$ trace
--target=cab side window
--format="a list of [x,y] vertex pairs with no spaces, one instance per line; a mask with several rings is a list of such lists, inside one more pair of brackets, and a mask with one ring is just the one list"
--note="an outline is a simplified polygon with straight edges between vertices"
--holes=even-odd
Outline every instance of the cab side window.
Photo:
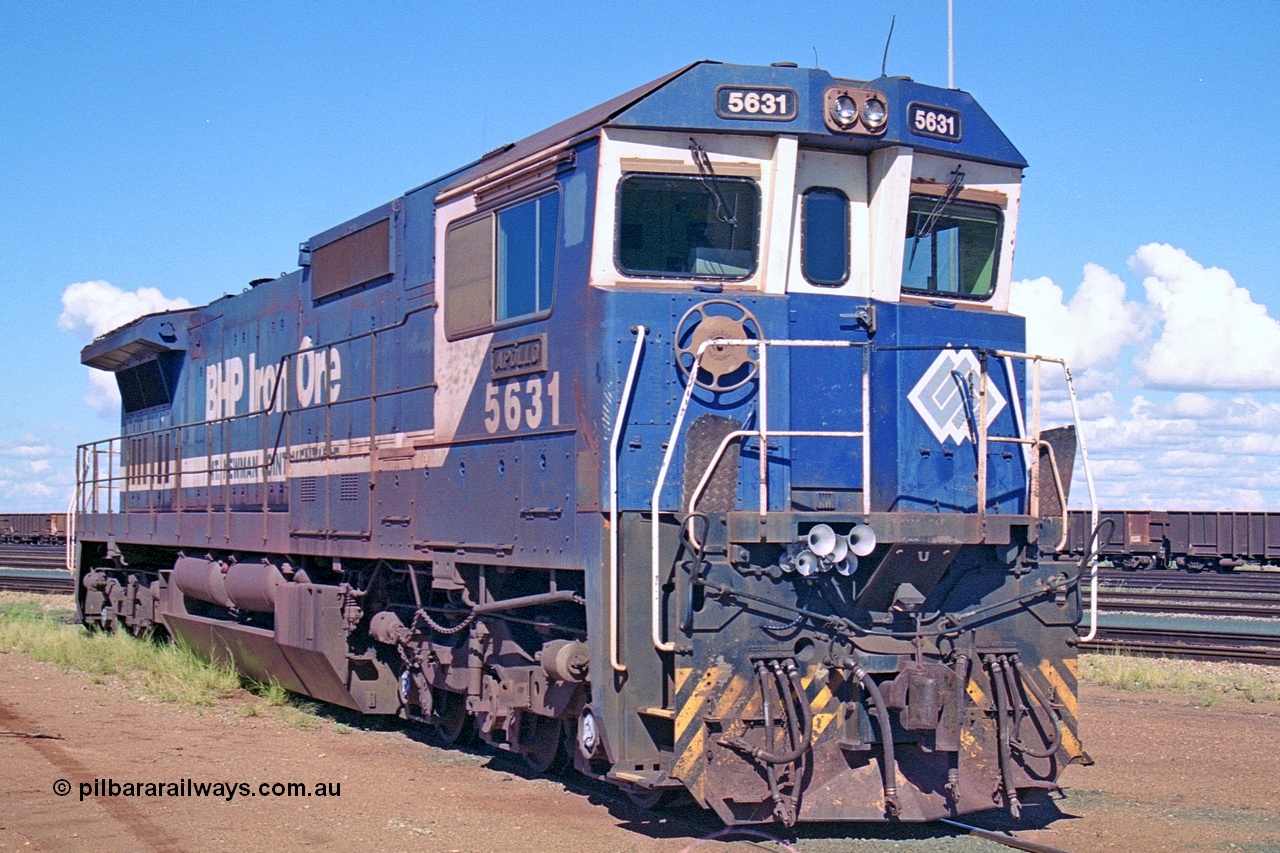
[[555,191],[486,212],[450,225],[445,238],[444,322],[447,339],[453,340],[545,316],[551,309],[559,240],[560,195]]
[[497,216],[498,247],[497,260],[497,303],[495,320],[502,321],[539,313],[550,308],[556,261],[557,229],[559,218],[559,194],[552,193],[500,211]]

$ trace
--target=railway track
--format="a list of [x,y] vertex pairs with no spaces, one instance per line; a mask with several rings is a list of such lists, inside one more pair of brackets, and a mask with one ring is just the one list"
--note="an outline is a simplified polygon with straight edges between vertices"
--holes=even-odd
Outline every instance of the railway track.
[[1129,614],[1105,614],[1100,616],[1098,634],[1094,641],[1079,644],[1081,651],[1165,656],[1214,661],[1224,661],[1280,665],[1280,626],[1273,622],[1256,621],[1251,625],[1242,620],[1213,620],[1217,625],[1188,625],[1185,617],[1147,617]]
[[1193,572],[1173,570],[1124,570],[1100,568],[1098,574],[1100,586],[1118,590],[1138,590],[1193,591],[1201,593],[1270,594],[1280,594],[1280,571],[1238,570],[1230,573],[1210,572]]
[[23,545],[0,545],[0,569],[66,570],[66,547],[61,545],[43,546]]
[[[1200,592],[1189,590],[1116,589],[1099,587],[1099,607],[1106,612],[1117,612],[1264,619],[1280,620],[1280,590],[1273,590],[1269,594],[1245,595],[1220,592]],[[1082,598],[1085,606],[1089,605],[1088,589],[1084,589]]]
[[65,566],[66,554],[64,546],[0,545],[0,590],[42,593],[61,593],[70,594],[74,589],[74,583]]
[[18,570],[0,570],[0,590],[52,594],[71,594],[74,590],[74,582],[71,576],[65,572]]
[[[1228,576],[1209,576],[1168,572],[1100,572],[1098,634],[1094,641],[1080,644],[1081,651],[1105,651],[1222,661],[1248,662],[1280,665],[1280,578],[1271,573],[1252,573]],[[1086,609],[1089,604],[1087,587],[1082,598]]]

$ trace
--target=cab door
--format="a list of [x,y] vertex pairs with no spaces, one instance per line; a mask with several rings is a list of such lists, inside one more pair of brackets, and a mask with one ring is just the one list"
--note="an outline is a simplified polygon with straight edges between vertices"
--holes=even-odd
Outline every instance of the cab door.
[[[866,329],[851,317],[865,306],[870,290],[867,160],[858,155],[801,149],[798,156],[787,288],[790,299],[790,339],[823,341],[866,340]],[[853,347],[793,348],[790,354],[791,386],[791,430],[854,431],[862,429],[862,348]],[[855,438],[797,438],[790,441],[793,501],[800,509],[856,509],[861,507],[862,471],[861,442]]]

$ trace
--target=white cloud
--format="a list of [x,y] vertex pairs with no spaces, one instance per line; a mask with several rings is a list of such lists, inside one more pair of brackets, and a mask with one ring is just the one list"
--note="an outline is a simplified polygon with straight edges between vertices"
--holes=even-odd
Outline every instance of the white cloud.
[[1242,436],[1229,438],[1224,437],[1219,440],[1219,445],[1224,452],[1257,456],[1280,456],[1280,438],[1273,434],[1255,433],[1249,433]]
[[31,433],[16,439],[0,439],[0,507],[17,512],[58,510],[65,507],[71,493],[72,467],[67,461],[71,450],[44,442]]
[[[1116,402],[1112,391],[1105,391],[1101,393],[1089,395],[1079,395],[1077,401],[1080,417],[1085,420],[1096,419],[1114,414],[1116,410]],[[1063,395],[1046,400],[1042,407],[1042,422],[1047,424],[1060,423],[1071,423],[1073,419],[1073,411],[1070,400]]]
[[1222,454],[1212,453],[1182,449],[1177,449],[1163,452],[1156,461],[1164,473],[1182,473],[1186,476],[1216,476],[1221,469],[1223,460]]
[[1171,401],[1170,408],[1175,415],[1186,418],[1201,419],[1223,415],[1223,406],[1219,403],[1202,394],[1194,393],[1180,393]]
[[[1143,277],[1144,303],[1127,300],[1124,281],[1098,264],[1085,264],[1083,280],[1069,300],[1061,287],[1046,277],[1013,282],[1009,309],[1027,318],[1027,346],[1030,351],[1066,359],[1083,385],[1100,386],[1096,372],[1105,369],[1111,379],[1117,367],[1127,368],[1126,349],[1134,356],[1134,379],[1141,387],[1176,390],[1280,390],[1280,323],[1223,269],[1205,267],[1182,250],[1166,244],[1152,243],[1140,247],[1129,260],[1130,269]],[[1181,416],[1211,417],[1206,397],[1188,398],[1179,403]]]
[[[128,292],[105,281],[96,280],[71,284],[64,291],[61,298],[63,310],[57,322],[63,330],[75,333],[87,341],[148,314],[191,307],[191,303],[182,297],[167,298],[159,289],[146,287]],[[82,399],[86,406],[103,418],[114,420],[119,417],[120,396],[113,374],[89,369],[89,391]]]
[[[1013,283],[1011,309],[1027,317],[1028,350],[1066,358],[1072,367],[1098,500],[1103,507],[1210,510],[1275,509],[1280,506],[1280,393],[1280,374],[1280,323],[1224,270],[1207,268],[1176,247],[1155,243],[1140,247],[1129,260],[1130,269],[1143,278],[1143,297],[1129,301],[1122,279],[1097,264],[1087,264],[1079,289],[1069,297],[1047,277]],[[1060,379],[1047,369],[1042,417],[1046,423],[1071,421],[1071,410]],[[1080,465],[1077,460],[1072,506],[1088,505]]]
[[1254,301],[1249,291],[1238,286],[1229,273],[1219,268],[1205,268],[1182,251],[1166,244],[1153,243],[1140,247],[1128,262],[1131,268],[1142,276],[1148,302],[1152,306],[1159,333],[1147,351],[1135,362],[1141,379],[1149,386],[1175,389],[1280,389],[1280,323],[1268,315],[1266,307]]
[[169,298],[156,288],[144,287],[134,291],[125,291],[105,281],[96,280],[71,284],[64,291],[61,298],[63,310],[58,320],[59,326],[67,331],[78,333],[87,338],[97,337],[144,315],[157,312],[191,307],[190,303],[182,297]]
[[1197,433],[1197,423],[1192,419],[1163,416],[1149,400],[1139,395],[1133,399],[1127,416],[1112,414],[1093,419],[1085,419],[1083,426],[1084,435],[1091,453],[1098,449],[1113,456],[1135,455],[1143,449],[1194,446]]
[[1274,435],[1280,433],[1280,402],[1263,403],[1248,395],[1241,395],[1224,403],[1220,414],[1222,428],[1234,431],[1250,431],[1269,432]]
[[90,391],[81,398],[86,406],[100,416],[112,421],[119,418],[121,399],[118,387],[115,378],[115,374],[89,368],[88,373]]
[[1140,337],[1141,327],[1138,322],[1139,306],[1125,300],[1125,284],[1114,274],[1099,265],[1085,264],[1083,281],[1069,302],[1064,302],[1064,291],[1047,277],[1014,282],[1010,299],[1010,310],[1027,318],[1027,345],[1029,350],[1038,354],[1066,359],[1073,370],[1105,365],[1115,360],[1122,347]]

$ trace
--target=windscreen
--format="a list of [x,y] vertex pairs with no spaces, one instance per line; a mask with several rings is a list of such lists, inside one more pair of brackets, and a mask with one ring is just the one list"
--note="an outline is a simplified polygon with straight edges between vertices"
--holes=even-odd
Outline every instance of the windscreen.
[[981,299],[989,298],[994,288],[1001,227],[1001,215],[997,208],[927,197],[913,197],[910,203],[905,239],[902,291]]
[[749,277],[757,267],[760,191],[753,180],[715,176],[709,178],[635,174],[624,177],[619,188],[616,256],[619,269],[628,275],[706,279],[739,280]]

